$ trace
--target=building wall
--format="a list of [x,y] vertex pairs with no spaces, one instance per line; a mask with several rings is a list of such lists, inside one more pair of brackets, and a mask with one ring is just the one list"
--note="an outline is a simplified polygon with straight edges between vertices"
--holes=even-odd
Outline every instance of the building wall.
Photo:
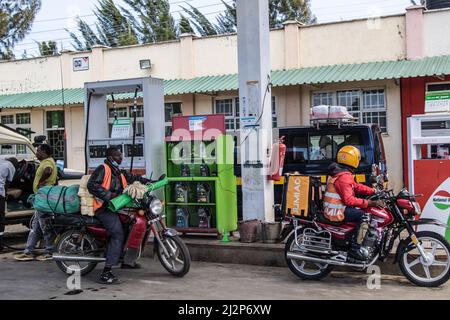
[[441,9],[443,10],[424,11],[424,50],[425,56],[433,56],[448,55],[450,52],[450,36],[449,38],[450,30],[450,9]]
[[325,65],[359,63],[364,62],[403,59],[406,55],[405,32],[405,19],[404,15],[388,17],[373,21],[367,19],[345,22],[334,23],[304,27],[300,28],[300,62],[303,67],[321,66]]

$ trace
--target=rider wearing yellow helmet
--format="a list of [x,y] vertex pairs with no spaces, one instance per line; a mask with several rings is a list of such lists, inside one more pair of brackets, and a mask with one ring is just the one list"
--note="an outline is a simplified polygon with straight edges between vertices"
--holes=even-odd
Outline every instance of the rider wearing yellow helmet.
[[365,219],[365,213],[362,209],[372,206],[380,206],[383,202],[362,199],[355,195],[369,196],[374,194],[374,189],[362,184],[357,183],[353,176],[355,169],[358,168],[361,158],[361,154],[358,148],[348,145],[341,148],[337,155],[337,163],[333,163],[329,169],[330,176],[328,180],[323,204],[324,208],[324,215],[331,221],[339,222],[337,221],[354,222],[358,224],[356,234],[352,237],[350,254],[355,258],[362,260],[366,258],[363,252],[360,250],[362,241],[364,237],[361,226]]

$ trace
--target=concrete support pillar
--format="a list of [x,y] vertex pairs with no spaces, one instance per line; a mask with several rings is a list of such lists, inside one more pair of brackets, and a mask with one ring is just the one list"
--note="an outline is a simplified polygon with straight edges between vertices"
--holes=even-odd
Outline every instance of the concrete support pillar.
[[269,10],[268,0],[237,0],[237,6],[239,86],[241,126],[241,151],[243,206],[243,220],[257,219],[264,221],[274,221],[273,203],[273,182],[267,179],[268,169],[270,158],[272,139],[271,91],[269,84],[270,66]]
[[293,20],[289,20],[283,23],[284,27],[284,39],[285,69],[295,69],[300,68],[300,46],[299,48],[300,40],[300,28],[303,24],[297,21]]
[[424,57],[424,20],[423,11],[425,10],[425,6],[412,6],[407,8],[406,9],[406,41],[407,59],[412,60],[420,59]]
[[93,76],[92,81],[98,81],[107,80],[105,79],[104,78],[104,61],[103,52],[104,48],[108,48],[105,46],[97,45],[92,47],[92,54],[90,64],[90,68],[92,68],[92,72],[91,73]]
[[180,71],[182,79],[190,79],[195,77],[195,56],[193,44],[193,40],[195,36],[192,34],[180,34],[180,59],[181,69]]
[[301,118],[302,114],[301,109],[301,86],[290,86],[286,88],[286,126],[295,126],[301,124]]

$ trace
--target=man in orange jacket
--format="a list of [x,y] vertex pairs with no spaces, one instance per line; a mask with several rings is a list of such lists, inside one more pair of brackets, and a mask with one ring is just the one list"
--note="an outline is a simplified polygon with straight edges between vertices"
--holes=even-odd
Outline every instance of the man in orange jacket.
[[[118,282],[118,278],[111,272],[112,267],[119,264],[124,240],[124,234],[122,224],[117,213],[112,212],[107,208],[109,201],[121,194],[127,185],[136,181],[146,184],[151,181],[145,178],[120,169],[119,167],[123,160],[122,154],[119,148],[115,147],[109,147],[106,151],[106,159],[103,164],[96,168],[92,174],[87,184],[87,188],[91,194],[95,197],[94,205],[95,215],[101,222],[110,235],[108,243],[105,267],[100,277],[99,282],[106,284],[113,284]],[[138,263],[131,266],[122,264],[122,268],[139,268]]]
[[369,196],[374,194],[375,190],[365,185],[357,183],[353,177],[354,171],[359,165],[361,158],[360,150],[353,146],[345,146],[339,150],[337,157],[337,163],[333,163],[329,168],[330,174],[324,197],[324,215],[331,221],[337,221],[353,222],[357,223],[356,233],[352,237],[350,254],[356,259],[365,260],[366,256],[361,249],[361,244],[365,234],[364,230],[368,225],[362,226],[366,216],[364,209],[374,206],[384,206],[383,201],[377,200],[376,201],[359,198],[356,195]]

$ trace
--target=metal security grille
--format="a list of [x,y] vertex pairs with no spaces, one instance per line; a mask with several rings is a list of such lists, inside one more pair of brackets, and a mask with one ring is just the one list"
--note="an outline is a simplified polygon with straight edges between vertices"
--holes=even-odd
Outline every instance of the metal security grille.
[[47,131],[48,135],[48,139],[49,143],[53,150],[53,158],[56,160],[64,160],[64,151],[65,147],[64,142],[64,130],[49,130]]

